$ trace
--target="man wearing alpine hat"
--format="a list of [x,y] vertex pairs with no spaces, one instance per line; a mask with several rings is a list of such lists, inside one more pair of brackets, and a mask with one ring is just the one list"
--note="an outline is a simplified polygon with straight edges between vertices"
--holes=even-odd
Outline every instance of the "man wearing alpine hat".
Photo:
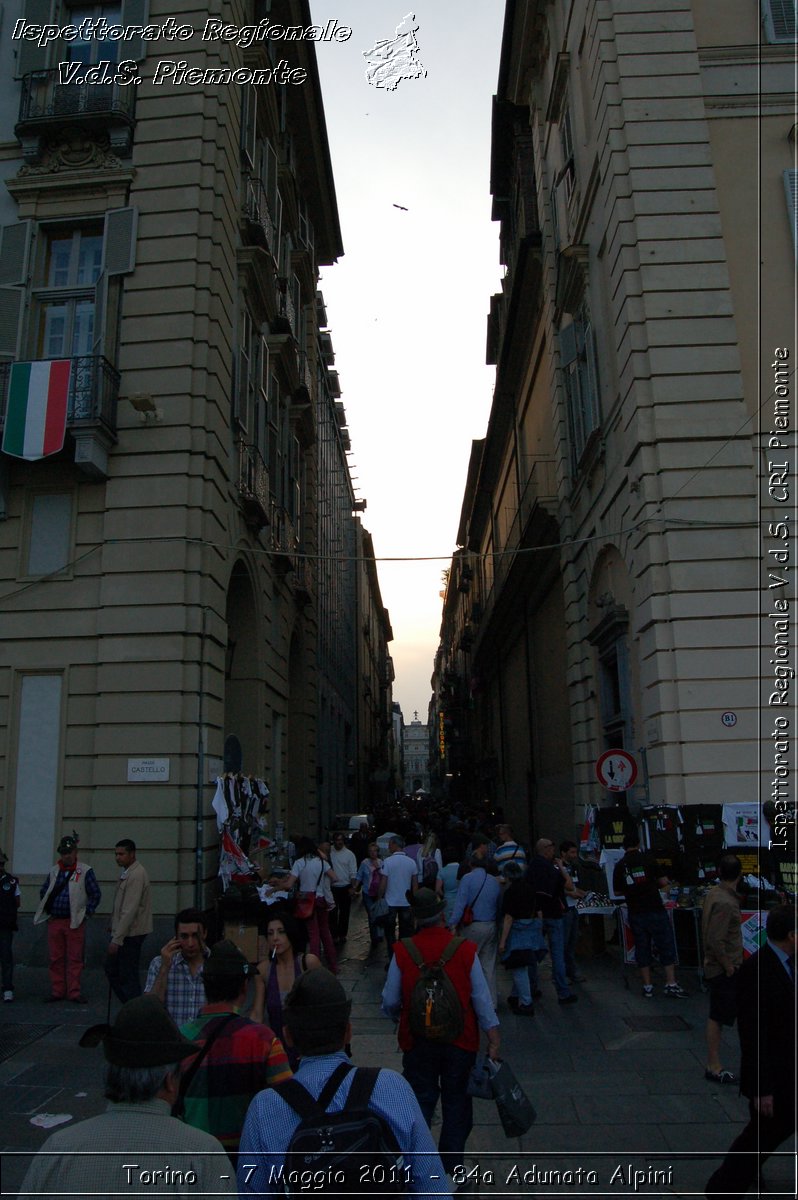
[[63,836],[58,846],[59,860],[51,869],[40,890],[40,903],[34,917],[34,925],[48,921],[48,957],[50,980],[50,995],[46,998],[52,1002],[67,999],[75,1003],[84,1004],[88,1001],[81,993],[81,978],[84,964],[85,932],[85,919],[94,913],[100,903],[101,893],[93,869],[86,863],[78,859],[78,835],[73,829],[73,834]]
[[144,995],[127,1002],[120,1010],[113,1025],[96,1025],[85,1031],[80,1046],[96,1046],[101,1040],[106,1060],[105,1097],[110,1101],[107,1112],[57,1131],[46,1140],[27,1171],[19,1194],[20,1200],[47,1195],[169,1194],[176,1197],[237,1194],[229,1160],[217,1139],[170,1116],[178,1091],[182,1061],[197,1052],[197,1046],[183,1037],[161,1003],[153,996]]

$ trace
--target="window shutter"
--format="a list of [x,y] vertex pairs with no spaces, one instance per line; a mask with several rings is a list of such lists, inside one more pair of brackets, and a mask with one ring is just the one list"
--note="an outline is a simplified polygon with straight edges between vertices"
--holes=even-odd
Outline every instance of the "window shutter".
[[578,350],[575,324],[572,323],[559,330],[560,367],[565,367],[576,359]]
[[103,254],[103,266],[109,276],[130,273],[135,269],[135,258],[137,223],[137,210],[131,207],[107,211],[105,215]]
[[[16,45],[16,64],[15,77],[19,78],[31,72],[43,70],[48,67],[49,53],[48,47],[41,47],[33,41],[18,41]],[[56,0],[26,0],[24,7],[24,18],[31,24],[56,24],[55,16]],[[59,46],[63,48],[63,43],[55,43]]]
[[18,358],[19,337],[26,293],[22,288],[0,287],[0,355],[14,359]]
[[796,0],[762,0],[763,21],[765,28],[766,40],[770,43],[794,42],[796,38]]
[[27,284],[27,270],[34,222],[27,220],[0,227],[0,286],[23,286]]
[[249,168],[254,170],[256,162],[257,101],[257,92],[255,87],[251,85],[244,88],[242,94],[241,139],[241,148],[245,163]]
[[95,284],[94,299],[94,316],[92,350],[93,354],[99,356],[104,354],[105,329],[108,293],[108,274],[106,270],[102,270]]
[[784,170],[784,182],[787,202],[788,216],[796,255],[798,259],[798,170],[794,169]]
[[[149,22],[149,0],[122,0],[120,24],[124,27],[137,26],[146,26]],[[141,37],[120,44],[120,57],[142,61],[146,56],[146,42]]]

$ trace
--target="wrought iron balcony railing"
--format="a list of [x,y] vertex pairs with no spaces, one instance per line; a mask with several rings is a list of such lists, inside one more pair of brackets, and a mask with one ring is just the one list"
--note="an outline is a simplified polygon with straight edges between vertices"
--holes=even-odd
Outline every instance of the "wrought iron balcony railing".
[[239,458],[238,488],[239,500],[247,523],[255,527],[259,530],[270,523],[270,498],[268,469],[258,449],[254,445],[238,442]]
[[[132,84],[124,86],[117,82],[101,83],[61,83],[59,69],[33,72],[23,77],[19,116],[14,132],[22,143],[26,157],[35,158],[38,153],[39,136],[47,130],[66,125],[87,125],[107,132],[113,149],[122,154],[130,153],[134,120],[136,86]],[[108,71],[114,71],[114,64],[109,64]]]
[[[115,440],[117,427],[117,409],[120,379],[119,373],[103,356],[78,356],[72,358],[67,413],[67,427],[70,431],[100,424]],[[12,362],[0,363],[0,428],[4,427],[6,412]]]

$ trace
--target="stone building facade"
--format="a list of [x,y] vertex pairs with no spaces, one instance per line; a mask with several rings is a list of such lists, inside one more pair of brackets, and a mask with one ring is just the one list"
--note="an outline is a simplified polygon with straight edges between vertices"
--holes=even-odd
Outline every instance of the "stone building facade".
[[778,498],[768,494],[767,441],[780,403],[772,359],[794,371],[795,206],[794,5],[738,0],[719,6],[702,0],[508,0],[493,124],[490,186],[506,272],[488,320],[488,361],[497,364],[495,392],[486,435],[473,445],[434,678],[436,718],[444,714],[447,765],[456,792],[500,806],[524,836],[573,834],[587,802],[609,802],[593,770],[602,751],[620,747],[634,754],[640,771],[626,802],[682,804],[756,800],[760,793],[759,746],[767,712],[767,646],[761,651],[763,529],[779,518]]
[[[216,868],[216,827],[210,816],[211,780],[224,768],[267,779],[272,821],[311,834],[323,826],[326,780],[336,777],[335,807],[351,788],[357,659],[354,571],[319,571],[320,553],[358,546],[346,464],[335,415],[337,385],[323,346],[317,271],[342,255],[341,237],[313,40],[204,36],[208,24],[312,26],[307,0],[214,0],[200,10],[189,0],[131,0],[76,8],[67,0],[14,0],[5,8],[0,91],[0,423],[6,420],[12,363],[70,362],[66,442],[62,451],[37,461],[1,455],[3,521],[0,528],[4,657],[0,672],[1,842],[27,889],[40,880],[62,831],[76,828],[101,877],[114,878],[112,846],[123,835],[135,838],[153,881],[156,911],[209,901]],[[130,62],[137,82],[75,83],[81,72],[102,60]],[[96,24],[76,38],[13,37],[18,22],[63,27],[88,15]],[[329,685],[335,637],[347,662],[337,676],[334,719],[320,709],[319,660]],[[102,22],[144,31],[123,42],[97,32]],[[349,724],[347,745],[333,736]]]

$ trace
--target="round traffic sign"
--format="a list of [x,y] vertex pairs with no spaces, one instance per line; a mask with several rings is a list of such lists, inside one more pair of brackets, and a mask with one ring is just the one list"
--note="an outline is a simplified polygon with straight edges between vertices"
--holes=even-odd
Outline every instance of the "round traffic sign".
[[637,777],[638,770],[636,761],[630,753],[621,749],[612,749],[604,752],[597,761],[595,769],[598,780],[607,790],[617,792],[624,792],[633,785]]

